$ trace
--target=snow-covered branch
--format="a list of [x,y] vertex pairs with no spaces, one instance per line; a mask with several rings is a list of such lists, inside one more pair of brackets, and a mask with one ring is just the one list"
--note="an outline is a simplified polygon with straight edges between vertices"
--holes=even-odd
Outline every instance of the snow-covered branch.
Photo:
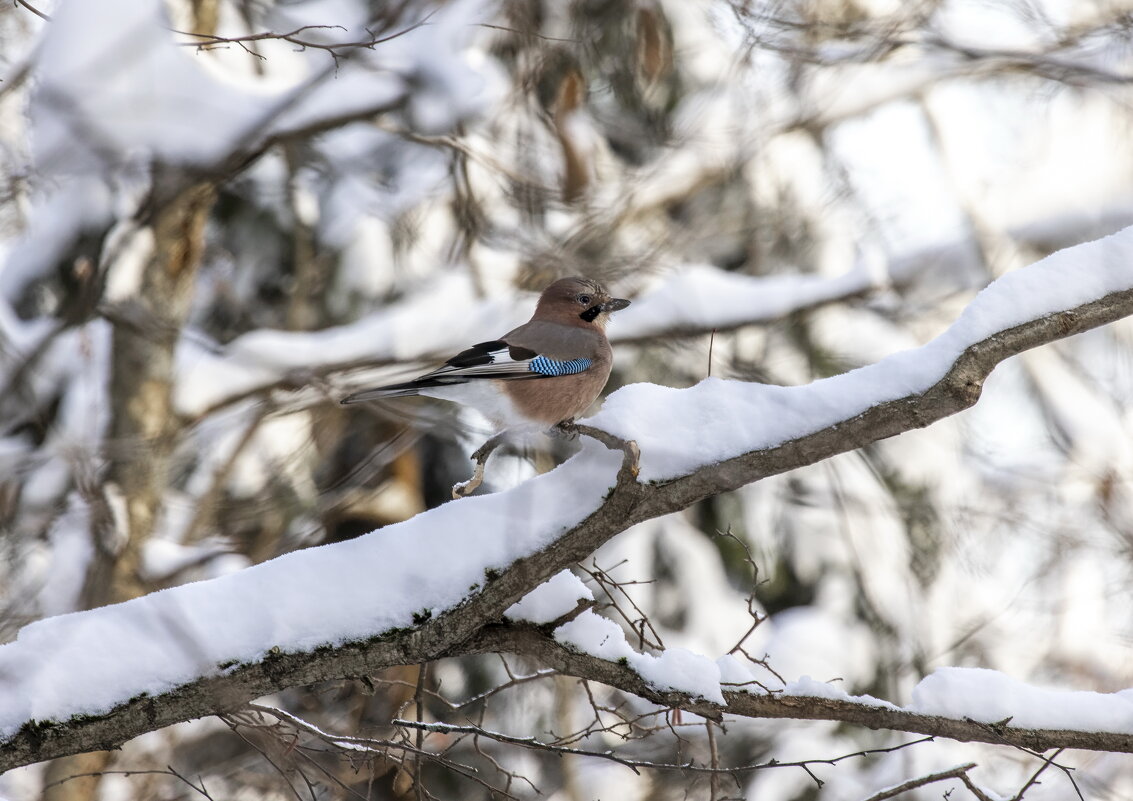
[[[469,303],[474,292],[466,275],[452,274],[431,281],[429,285],[353,323],[317,331],[258,330],[242,336],[223,346],[214,344],[200,331],[188,331],[178,346],[177,412],[194,421],[253,396],[297,389],[315,378],[333,387],[335,375],[370,369],[400,370],[442,358],[463,348],[467,342],[487,339],[527,318],[535,298],[492,297]],[[634,298],[633,305],[618,315],[609,333],[614,345],[645,344],[674,337],[693,336],[776,322],[798,313],[863,296],[880,289],[909,283],[925,272],[962,274],[975,270],[976,246],[972,241],[960,240],[933,249],[892,258],[884,278],[861,266],[834,278],[802,273],[752,277],[706,265],[687,265],[661,278]],[[1079,220],[1043,220],[1032,228],[1011,233],[1019,242],[1055,250],[1098,234],[1098,225]],[[422,328],[418,321],[438,309],[457,308],[445,326]],[[1103,231],[1129,218],[1124,206],[1104,220]]]
[[[175,722],[236,709],[251,699],[280,689],[514,644],[490,644],[491,629],[515,601],[635,523],[683,509],[700,499],[818,461],[941,419],[975,404],[986,377],[998,363],[1020,352],[1133,315],[1133,236],[1125,233],[1067,250],[999,280],[980,295],[946,333],[927,345],[850,373],[802,387],[786,388],[710,379],[687,391],[637,384],[614,393],[590,424],[640,448],[640,462],[592,442],[560,467],[505,492],[453,502],[352,541],[300,551],[222,578],[190,584],[120,604],[32,623],[0,651],[0,770],[86,750],[111,748],[135,736]],[[571,660],[575,672],[714,717],[733,706],[739,714],[824,718],[1041,748],[1060,746],[1133,750],[1133,732],[1069,726],[1014,728],[1008,713],[973,724],[978,715],[926,707],[917,712],[835,698],[726,693],[702,673],[695,690],[661,670],[644,685],[640,665],[629,672],[613,671],[614,662],[543,645],[551,659]],[[715,704],[693,701],[694,694],[717,699]],[[698,669],[704,656],[680,664]]]
[[469,651],[510,652],[532,657],[563,673],[606,684],[668,708],[679,709],[719,721],[725,714],[753,718],[777,718],[838,721],[873,729],[885,729],[964,741],[1013,746],[1040,753],[1056,747],[1127,753],[1133,753],[1133,730],[1123,732],[1041,728],[1013,725],[1010,717],[989,723],[962,715],[931,714],[901,707],[866,696],[852,697],[829,685],[811,681],[789,685],[784,692],[772,692],[722,689],[724,704],[718,704],[691,693],[657,687],[628,664],[606,660],[565,646],[535,626],[525,625],[487,626],[464,648]]

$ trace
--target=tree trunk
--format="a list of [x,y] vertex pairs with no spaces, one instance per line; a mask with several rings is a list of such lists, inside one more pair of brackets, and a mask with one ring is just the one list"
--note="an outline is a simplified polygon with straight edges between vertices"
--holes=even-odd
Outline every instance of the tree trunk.
[[84,606],[91,607],[120,602],[144,593],[139,570],[142,547],[153,529],[168,478],[169,460],[178,430],[172,403],[175,346],[191,304],[193,281],[203,247],[204,224],[215,194],[211,184],[197,184],[179,193],[155,212],[153,220],[154,248],[143,273],[137,294],[114,315],[112,359],[109,398],[111,415],[106,448],[108,505],[114,514],[99,517],[105,518],[93,533],[96,547],[83,595]]
[[[215,194],[211,184],[196,184],[176,195],[153,215],[154,249],[142,274],[137,294],[113,313],[113,343],[109,392],[110,420],[105,447],[107,461],[105,493],[93,498],[92,532],[95,548],[80,599],[86,609],[123,601],[147,592],[140,573],[142,547],[152,532],[167,483],[169,460],[179,430],[172,403],[175,345],[191,305],[193,281],[203,248],[203,229]],[[110,752],[95,752],[56,760],[48,767],[46,785],[83,774],[98,773],[109,765]],[[44,801],[87,801],[98,796],[98,775],[53,785],[45,790]]]

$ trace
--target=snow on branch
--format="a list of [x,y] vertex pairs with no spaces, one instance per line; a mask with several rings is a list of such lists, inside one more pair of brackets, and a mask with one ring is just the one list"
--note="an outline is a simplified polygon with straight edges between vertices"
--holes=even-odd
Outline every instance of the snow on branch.
[[[468,277],[455,273],[430,281],[427,287],[354,322],[317,331],[258,330],[244,335],[221,347],[196,330],[186,334],[178,345],[177,411],[193,421],[249,397],[321,382],[326,389],[322,396],[335,396],[333,375],[378,368],[384,371],[380,378],[367,375],[364,384],[400,378],[389,369],[436,360],[524,321],[533,309],[534,298],[492,297],[474,302]],[[892,258],[884,278],[862,265],[834,278],[802,273],[755,276],[733,273],[708,265],[685,265],[660,279],[634,298],[633,305],[615,317],[608,333],[614,345],[643,344],[664,338],[701,335],[778,321],[800,312],[862,296],[892,284],[900,285],[924,270],[963,272],[972,269],[975,244],[960,240],[945,246]],[[1017,239],[1052,248],[1098,232],[1082,221],[1045,220],[1029,229],[1012,232]],[[421,327],[422,315],[442,315],[449,321],[445,326]],[[1126,208],[1114,210],[1113,218],[1128,219]]]
[[[526,319],[522,306],[504,298],[489,299],[473,305],[467,303],[474,293],[467,275],[451,274],[429,282],[428,291],[419,291],[353,323],[311,332],[259,330],[246,333],[221,348],[202,346],[202,336],[195,332],[183,337],[178,347],[178,376],[175,397],[178,413],[197,419],[250,395],[276,388],[296,388],[304,377],[325,376],[333,372],[422,359],[432,354],[457,352],[471,342],[489,339]],[[442,326],[421,326],[421,320],[432,316],[442,317],[447,323]]]
[[[509,652],[532,657],[566,674],[600,682],[668,708],[681,709],[716,721],[728,715],[756,718],[777,718],[839,721],[874,729],[885,729],[965,741],[1015,746],[1040,753],[1053,748],[1066,748],[1133,753],[1133,704],[1119,693],[1113,694],[1045,690],[1016,682],[995,671],[947,668],[930,675],[918,685],[912,706],[903,708],[865,696],[851,696],[827,684],[811,680],[793,682],[780,691],[722,689],[723,703],[712,702],[692,692],[660,688],[628,664],[606,660],[567,646],[533,626],[525,625],[487,626],[465,647],[474,652]],[[1096,730],[1021,725],[1025,714],[1062,715],[1064,720],[1099,725]],[[1019,702],[1019,717],[1007,715],[991,720],[1001,709],[1003,698]],[[934,712],[946,698],[957,706],[950,714]],[[1087,716],[1104,708],[1109,714],[1088,721]],[[958,709],[966,703],[968,715]],[[1113,731],[1123,723],[1126,730]]]
[[[468,342],[485,340],[528,318],[535,298],[495,297],[470,304],[474,292],[466,275],[454,274],[429,282],[428,288],[352,323],[317,331],[256,331],[240,336],[224,347],[205,347],[199,331],[184,337],[179,345],[176,402],[179,413],[194,419],[254,394],[296,387],[302,378],[428,359],[463,349]],[[803,310],[865,294],[878,284],[866,269],[855,270],[835,279],[803,274],[756,277],[734,274],[707,265],[687,266],[666,277],[616,317],[609,333],[614,344],[647,341],[654,338],[698,334],[775,321]],[[419,320],[429,316],[444,316],[445,326],[422,327]]]
[[877,287],[877,282],[866,268],[858,268],[835,278],[809,274],[756,277],[729,272],[707,265],[694,265],[680,270],[619,314],[610,330],[613,342],[645,341],[660,336],[681,336],[775,321],[802,310],[864,294]]
[[[549,577],[587,556],[603,543],[635,523],[683,509],[697,500],[934,422],[975,404],[986,377],[999,362],[1022,351],[1133,315],[1133,230],[1063,251],[999,280],[978,296],[949,330],[928,345],[843,375],[794,389],[711,379],[685,391],[637,384],[614,393],[589,425],[605,430],[608,444],[632,440],[640,447],[611,450],[591,440],[567,463],[508,491],[456,501],[349,542],[303,550],[219,579],[177,587],[121,604],[34,622],[0,650],[0,771],[67,754],[113,747],[139,734],[192,718],[237,710],[253,698],[287,688],[492,648],[519,648],[514,639],[486,641],[509,607]],[[646,694],[643,665],[654,671],[649,683],[665,700],[714,717],[724,712],[833,719],[968,739],[1013,738],[1037,748],[1063,745],[1133,751],[1133,725],[1103,734],[1088,724],[1048,726],[1040,719],[1019,732],[1008,719],[973,724],[963,706],[910,712],[884,702],[829,697],[726,693],[688,672],[712,660],[692,654],[630,664],[630,673],[591,652],[572,661],[577,673]],[[573,652],[544,637],[549,658],[565,660]],[[573,646],[588,650],[583,636]]]

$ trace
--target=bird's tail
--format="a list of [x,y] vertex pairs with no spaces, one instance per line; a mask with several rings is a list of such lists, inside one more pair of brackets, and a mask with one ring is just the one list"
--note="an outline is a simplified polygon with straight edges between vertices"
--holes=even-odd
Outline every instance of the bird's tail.
[[403,384],[398,384],[368,389],[350,394],[341,399],[340,404],[351,404],[364,402],[382,398],[390,398],[412,396],[419,394],[420,386],[415,386],[413,381]]
[[463,383],[459,381],[431,379],[419,379],[419,380],[373,388],[353,393],[341,399],[340,403],[345,405],[364,402],[378,399],[404,397],[419,395],[421,390],[456,383]]

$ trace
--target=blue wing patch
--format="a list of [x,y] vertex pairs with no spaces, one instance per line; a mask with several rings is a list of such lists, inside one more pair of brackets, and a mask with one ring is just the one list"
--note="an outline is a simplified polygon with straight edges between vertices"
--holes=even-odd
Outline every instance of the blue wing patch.
[[592,364],[592,359],[582,358],[561,361],[551,359],[540,355],[531,359],[529,363],[529,371],[548,376],[560,376],[580,373],[590,368]]

